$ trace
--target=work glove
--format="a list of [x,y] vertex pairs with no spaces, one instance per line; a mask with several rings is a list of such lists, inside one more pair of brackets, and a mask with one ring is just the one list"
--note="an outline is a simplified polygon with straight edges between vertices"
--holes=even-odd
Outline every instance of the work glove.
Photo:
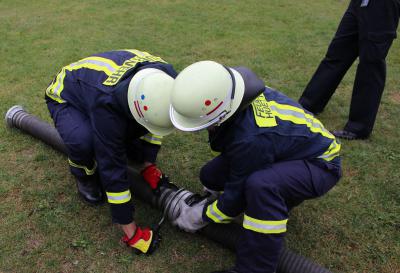
[[147,254],[151,254],[158,247],[159,241],[154,234],[154,232],[149,228],[143,228],[143,229],[138,226],[137,227],[135,233],[130,240],[125,234],[122,238],[121,241],[127,245],[129,247],[133,248],[135,253],[138,254],[142,253]]
[[205,199],[197,203],[190,205],[183,201],[180,207],[180,213],[178,217],[173,221],[173,225],[178,227],[183,230],[187,232],[193,233],[202,228],[206,226],[208,223],[202,219],[203,210],[208,201],[209,200]]
[[167,183],[168,183],[168,177],[164,175],[161,171],[155,164],[151,164],[145,168],[141,171],[141,174],[145,181],[149,184],[151,188],[155,193],[159,192],[159,189],[162,184]]

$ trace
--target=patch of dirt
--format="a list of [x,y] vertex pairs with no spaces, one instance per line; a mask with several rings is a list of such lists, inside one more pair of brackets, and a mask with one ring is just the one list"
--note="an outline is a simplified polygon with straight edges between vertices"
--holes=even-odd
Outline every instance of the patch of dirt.
[[359,170],[355,168],[350,168],[346,167],[348,168],[344,168],[344,172],[345,176],[350,178],[353,177],[357,177],[359,173]]
[[28,249],[36,249],[44,242],[40,239],[36,238],[31,238],[27,240],[26,244]]
[[394,93],[390,95],[390,98],[394,103],[399,104],[400,104],[400,91],[398,91],[394,92]]
[[74,265],[70,262],[65,261],[61,266],[61,273],[69,273],[74,271]]
[[28,255],[29,254],[36,249],[37,249],[44,243],[44,239],[42,238],[40,238],[40,236],[35,234],[35,235],[30,236],[25,242],[25,246],[26,245],[24,249],[20,254],[22,256]]

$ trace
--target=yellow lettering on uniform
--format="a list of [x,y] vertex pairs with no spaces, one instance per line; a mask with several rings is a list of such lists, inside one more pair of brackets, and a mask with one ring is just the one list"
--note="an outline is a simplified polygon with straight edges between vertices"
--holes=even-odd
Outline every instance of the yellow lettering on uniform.
[[118,78],[111,75],[111,76],[107,78],[105,82],[102,83],[105,85],[113,85],[117,83],[119,79]]
[[127,71],[134,67],[139,63],[144,62],[160,62],[167,63],[159,57],[153,56],[148,53],[143,52],[144,56],[140,56],[138,55],[128,60],[127,60],[114,72],[103,82],[103,85],[112,86],[118,83],[119,81]]
[[136,62],[135,58],[131,58],[133,59],[130,59],[124,62],[123,67],[130,68],[136,65],[137,64],[137,60]]
[[274,115],[271,110],[265,97],[263,93],[252,102],[252,106],[255,120],[258,127],[272,127],[277,126],[277,123]]
[[125,71],[124,70],[120,68],[121,69],[119,69],[111,75],[111,76],[115,78],[119,78],[123,76],[121,75],[123,75]]

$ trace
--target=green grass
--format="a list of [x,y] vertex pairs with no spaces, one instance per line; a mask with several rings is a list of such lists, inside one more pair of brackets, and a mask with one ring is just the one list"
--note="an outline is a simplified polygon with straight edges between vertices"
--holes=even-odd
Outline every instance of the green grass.
[[[94,53],[115,49],[132,48],[142,49],[163,57],[179,70],[194,61],[210,59],[230,65],[244,65],[250,67],[270,85],[297,99],[320,61],[343,13],[348,1],[235,0],[207,1],[183,0],[111,1],[99,0],[77,1],[38,1],[2,0],[0,6],[0,113],[4,114],[11,105],[22,104],[32,113],[51,122],[43,98],[45,88],[55,74],[62,66]],[[176,273],[205,272],[230,266],[234,260],[233,253],[197,235],[185,234],[166,224],[163,230],[164,237],[161,248],[151,257],[132,255],[118,243],[121,231],[111,224],[108,207],[92,208],[81,203],[77,197],[73,180],[68,170],[66,158],[30,137],[0,125],[0,272],[172,272]],[[320,199],[306,202],[291,213],[287,243],[290,248],[337,272],[400,272],[400,147],[398,143],[400,131],[398,118],[400,114],[400,45],[396,40],[388,57],[388,79],[374,133],[369,141],[343,142],[343,154],[344,178],[330,193]],[[176,133],[166,138],[158,163],[178,185],[199,192],[198,170],[210,157],[204,133],[189,134]],[[324,113],[319,117],[328,129],[341,128],[346,121],[354,74],[354,66],[343,81]],[[140,224],[152,224],[160,217],[158,212],[137,200],[137,219]]]

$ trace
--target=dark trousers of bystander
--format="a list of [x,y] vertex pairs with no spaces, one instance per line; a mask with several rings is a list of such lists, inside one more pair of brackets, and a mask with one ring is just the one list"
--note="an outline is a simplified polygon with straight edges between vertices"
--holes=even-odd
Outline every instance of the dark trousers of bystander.
[[322,112],[328,102],[347,71],[358,57],[359,61],[356,73],[351,101],[349,117],[344,130],[351,132],[362,138],[366,138],[371,134],[375,121],[385,84],[386,74],[386,64],[385,59],[395,37],[399,20],[400,6],[400,0],[352,0],[342,19],[325,56],[299,100],[300,104],[306,109],[314,113]]

